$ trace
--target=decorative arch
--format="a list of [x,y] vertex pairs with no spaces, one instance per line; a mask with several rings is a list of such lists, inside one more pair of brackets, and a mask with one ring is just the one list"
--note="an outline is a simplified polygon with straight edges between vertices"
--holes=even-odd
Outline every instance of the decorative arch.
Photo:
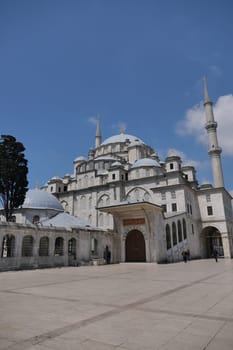
[[110,201],[110,198],[108,194],[103,194],[98,200],[97,204],[98,206],[102,206],[109,205]]
[[213,252],[216,248],[217,251],[219,256],[224,256],[224,251],[223,247],[221,234],[219,230],[216,227],[212,226],[208,226],[203,229],[201,233],[201,239],[203,251],[204,258],[208,258],[213,256]]
[[128,262],[144,262],[146,261],[146,257],[145,240],[143,234],[138,230],[131,230],[127,235],[125,243],[125,261]]
[[149,191],[146,190],[142,187],[138,187],[131,189],[126,195],[126,200],[130,202],[143,201],[141,200],[148,201],[151,199],[151,195],[150,195]]

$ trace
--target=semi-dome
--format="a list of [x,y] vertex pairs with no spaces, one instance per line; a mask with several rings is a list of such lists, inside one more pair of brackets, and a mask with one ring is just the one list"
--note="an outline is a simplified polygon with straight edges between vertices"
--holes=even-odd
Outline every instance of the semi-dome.
[[112,167],[117,167],[122,166],[122,163],[118,162],[120,161],[116,161],[112,163],[111,166]]
[[102,144],[103,145],[115,143],[125,143],[128,139],[130,143],[132,143],[137,142],[145,144],[144,143],[142,140],[135,136],[127,134],[121,133],[120,134],[112,136],[106,139]]
[[135,162],[132,166],[132,168],[143,167],[161,167],[161,166],[156,160],[149,158],[142,158],[144,159],[140,159],[136,161]]
[[64,210],[61,204],[55,196],[43,190],[37,189],[29,189],[26,194],[26,195],[22,208],[29,209],[50,209],[60,211],[64,211]]

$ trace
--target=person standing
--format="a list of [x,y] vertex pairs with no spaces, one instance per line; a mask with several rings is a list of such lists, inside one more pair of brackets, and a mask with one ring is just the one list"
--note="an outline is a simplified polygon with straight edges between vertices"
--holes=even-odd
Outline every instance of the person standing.
[[183,260],[186,264],[187,262],[187,252],[185,251],[182,252]]
[[213,252],[213,256],[214,256],[216,262],[218,262],[218,252],[216,248],[215,248]]

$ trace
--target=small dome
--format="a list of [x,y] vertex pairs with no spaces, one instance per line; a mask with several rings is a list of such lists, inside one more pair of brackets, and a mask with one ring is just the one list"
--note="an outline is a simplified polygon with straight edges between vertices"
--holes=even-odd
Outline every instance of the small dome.
[[115,135],[108,138],[101,144],[103,145],[115,143],[125,143],[128,139],[130,143],[137,142],[144,144],[144,142],[142,140],[135,136],[127,134],[121,133],[122,134]]
[[52,180],[58,180],[62,181],[62,180],[59,176],[55,176],[50,179]]
[[74,162],[82,161],[86,161],[86,158],[82,156],[78,156],[80,157],[75,158]]
[[136,161],[135,162],[132,166],[132,168],[143,167],[161,167],[159,163],[155,160],[150,158],[142,158],[144,159],[140,159]]
[[38,209],[51,209],[59,211],[64,211],[64,210],[61,204],[55,196],[45,191],[37,189],[29,189],[26,194],[26,195],[22,208],[29,209],[33,209],[31,208]]
[[182,158],[180,156],[180,152],[174,149],[169,149],[167,154],[167,158],[173,157],[180,158]]

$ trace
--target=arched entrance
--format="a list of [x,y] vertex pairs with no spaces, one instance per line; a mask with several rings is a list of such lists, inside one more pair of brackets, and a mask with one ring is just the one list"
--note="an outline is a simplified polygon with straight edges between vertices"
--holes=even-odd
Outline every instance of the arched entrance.
[[145,242],[143,234],[140,231],[136,230],[131,230],[127,235],[125,245],[125,261],[128,262],[144,262],[146,261]]
[[214,249],[215,249],[218,251],[218,255],[223,257],[224,256],[224,252],[223,247],[221,235],[218,229],[214,227],[210,226],[203,229],[202,233],[203,253],[204,257],[207,258],[212,257]]

